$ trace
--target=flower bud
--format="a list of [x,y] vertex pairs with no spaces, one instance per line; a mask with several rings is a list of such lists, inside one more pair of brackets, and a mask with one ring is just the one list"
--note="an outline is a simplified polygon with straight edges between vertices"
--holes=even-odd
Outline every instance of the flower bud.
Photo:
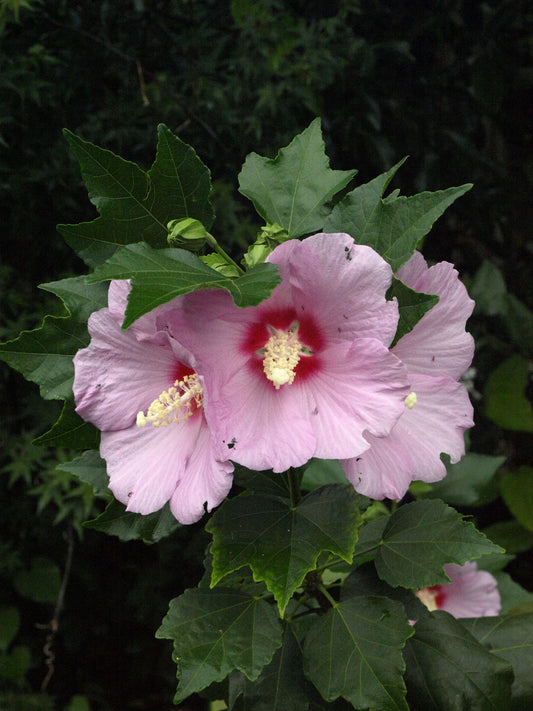
[[168,234],[167,239],[169,246],[174,247],[181,247],[195,253],[199,252],[205,243],[208,234],[201,222],[193,218],[186,218],[169,221],[167,225]]

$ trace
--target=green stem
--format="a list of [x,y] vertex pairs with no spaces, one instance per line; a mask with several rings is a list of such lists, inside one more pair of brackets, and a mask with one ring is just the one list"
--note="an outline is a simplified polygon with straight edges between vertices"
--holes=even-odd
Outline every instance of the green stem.
[[337,603],[334,599],[329,593],[327,589],[324,585],[320,583],[320,584],[317,585],[317,588],[327,600],[332,607],[336,607]]
[[244,274],[244,270],[228,255],[218,243],[216,239],[209,233],[207,233],[206,238],[206,242],[211,247],[229,264],[235,267],[241,275]]

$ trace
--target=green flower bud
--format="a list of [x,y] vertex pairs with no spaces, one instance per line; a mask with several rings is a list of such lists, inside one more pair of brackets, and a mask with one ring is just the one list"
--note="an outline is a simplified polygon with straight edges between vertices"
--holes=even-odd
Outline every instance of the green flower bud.
[[257,239],[249,248],[243,258],[242,262],[247,269],[251,269],[258,264],[264,262],[275,247],[290,238],[286,230],[275,223],[268,223],[260,229]]
[[168,233],[167,240],[170,247],[181,247],[196,253],[200,251],[204,245],[208,236],[208,232],[199,220],[192,218],[187,218],[183,219],[178,219],[168,222],[167,227]]

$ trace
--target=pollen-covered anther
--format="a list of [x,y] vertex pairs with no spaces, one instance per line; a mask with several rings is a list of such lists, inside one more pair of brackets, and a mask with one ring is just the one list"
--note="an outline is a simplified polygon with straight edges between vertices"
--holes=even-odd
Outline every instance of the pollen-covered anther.
[[136,424],[140,427],[150,424],[156,427],[166,426],[172,423],[178,423],[186,421],[195,411],[203,405],[203,390],[196,374],[184,376],[183,380],[176,380],[171,388],[162,392],[160,396],[151,403],[146,414],[141,411],[137,415]]
[[417,403],[417,397],[416,393],[412,391],[408,395],[405,399],[404,402],[405,406],[409,409],[413,409],[414,407]]
[[264,348],[263,370],[266,376],[274,385],[277,390],[283,385],[293,383],[295,376],[295,369],[300,359],[300,353],[302,346],[293,330],[288,332],[276,332],[269,339]]

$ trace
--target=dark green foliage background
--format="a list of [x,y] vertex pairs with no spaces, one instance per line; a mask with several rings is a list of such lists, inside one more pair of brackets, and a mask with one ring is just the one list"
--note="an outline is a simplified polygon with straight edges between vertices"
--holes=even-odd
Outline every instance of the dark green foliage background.
[[[320,114],[332,169],[359,168],[358,183],[370,180],[410,154],[391,186],[406,195],[471,182],[476,185],[440,219],[427,242],[426,257],[454,261],[468,285],[484,259],[499,267],[510,291],[532,310],[533,136],[533,10],[528,0],[445,0],[437,3],[378,0],[313,1],[113,0],[74,3],[63,0],[25,3],[0,1],[0,212],[2,216],[0,268],[0,341],[15,337],[21,329],[35,327],[46,312],[61,314],[61,302],[35,285],[86,272],[84,266],[58,235],[54,225],[94,219],[77,164],[62,135],[63,127],[146,168],[153,162],[157,124],[162,122],[194,149],[212,172],[216,218],[212,232],[238,259],[258,228],[252,205],[237,193],[237,175],[249,151],[272,156]],[[171,708],[175,673],[166,644],[153,638],[170,598],[198,582],[206,536],[194,525],[156,546],[126,543],[87,529],[75,545],[73,566],[55,649],[56,669],[48,690],[62,710],[73,693],[85,694],[95,709],[119,711]],[[43,502],[43,489],[28,497],[31,486],[53,487],[51,471],[61,453],[28,444],[57,418],[56,403],[42,403],[36,389],[0,363],[1,432],[0,437],[0,605],[15,604],[24,616],[18,640],[32,648],[32,662],[23,691],[37,690],[46,672],[41,651],[46,634],[32,625],[51,619],[52,606],[24,600],[11,584],[15,576],[36,554],[48,555],[62,568],[67,554],[63,534],[84,517],[64,495]],[[480,391],[495,366],[514,351],[531,357],[496,316],[476,315],[469,326],[482,345],[476,363]],[[510,467],[532,463],[530,434],[501,430],[479,411],[472,437],[474,451],[507,456]],[[521,583],[533,591],[533,562],[527,550],[510,567]],[[475,512],[482,527],[510,516],[499,499]],[[104,505],[98,501],[88,504],[96,514]],[[18,21],[8,7],[21,6]]]

